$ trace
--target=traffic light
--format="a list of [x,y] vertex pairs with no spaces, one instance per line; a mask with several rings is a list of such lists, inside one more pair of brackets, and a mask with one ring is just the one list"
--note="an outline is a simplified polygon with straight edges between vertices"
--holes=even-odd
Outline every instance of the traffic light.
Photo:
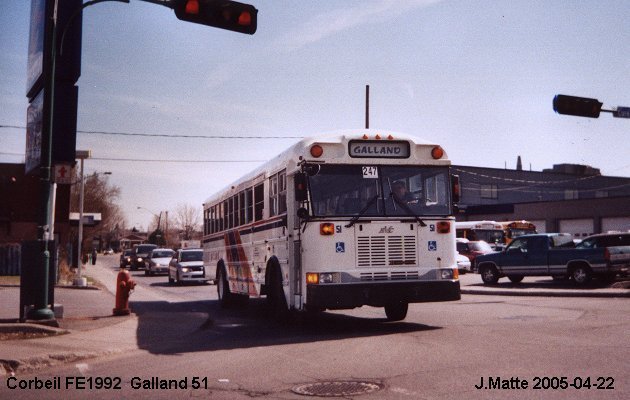
[[257,27],[257,10],[253,5],[241,3],[235,1],[219,0],[173,0],[171,5],[178,19],[185,21],[196,23],[247,34],[255,34]]
[[594,118],[598,118],[603,104],[596,99],[587,98],[563,95],[556,95],[553,100],[553,107],[554,111],[560,114],[579,116]]

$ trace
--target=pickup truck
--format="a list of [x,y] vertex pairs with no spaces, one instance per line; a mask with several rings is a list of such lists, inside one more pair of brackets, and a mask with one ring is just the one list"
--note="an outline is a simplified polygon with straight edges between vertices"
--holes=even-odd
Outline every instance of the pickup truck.
[[507,277],[513,282],[521,282],[524,276],[551,276],[555,279],[570,277],[577,284],[586,284],[594,276],[610,279],[619,273],[626,273],[630,266],[630,246],[621,246],[590,248],[575,248],[571,235],[567,234],[534,234],[521,236],[515,239],[502,251],[478,256],[476,260],[477,270],[485,284],[495,284],[502,277]]

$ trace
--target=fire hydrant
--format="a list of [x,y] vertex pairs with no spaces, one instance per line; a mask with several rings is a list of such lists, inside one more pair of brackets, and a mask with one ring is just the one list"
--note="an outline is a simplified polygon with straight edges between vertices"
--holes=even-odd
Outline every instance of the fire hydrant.
[[121,268],[117,276],[116,297],[116,304],[113,310],[113,314],[117,316],[130,314],[129,304],[128,302],[130,293],[135,287],[136,283],[131,278],[129,273],[125,268]]

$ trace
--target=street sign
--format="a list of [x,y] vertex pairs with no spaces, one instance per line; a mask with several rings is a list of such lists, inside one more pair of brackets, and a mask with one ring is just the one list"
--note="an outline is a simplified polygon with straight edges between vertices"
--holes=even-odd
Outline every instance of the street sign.
[[630,107],[624,107],[618,106],[616,110],[617,111],[613,111],[613,115],[614,117],[623,118],[630,118]]
[[72,184],[72,173],[71,175],[72,168],[70,164],[56,164],[54,167],[54,174],[53,178],[55,183],[60,184]]

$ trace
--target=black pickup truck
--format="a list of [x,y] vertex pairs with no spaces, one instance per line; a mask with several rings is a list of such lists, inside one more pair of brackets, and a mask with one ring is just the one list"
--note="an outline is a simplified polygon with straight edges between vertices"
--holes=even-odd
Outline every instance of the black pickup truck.
[[485,284],[494,284],[502,277],[507,277],[513,282],[520,282],[524,276],[551,276],[555,278],[568,277],[578,284],[587,283],[594,276],[610,279],[619,273],[626,273],[630,267],[630,246],[618,246],[585,248],[576,248],[570,234],[538,234],[521,236],[515,239],[502,251],[478,256],[476,260],[477,270]]

